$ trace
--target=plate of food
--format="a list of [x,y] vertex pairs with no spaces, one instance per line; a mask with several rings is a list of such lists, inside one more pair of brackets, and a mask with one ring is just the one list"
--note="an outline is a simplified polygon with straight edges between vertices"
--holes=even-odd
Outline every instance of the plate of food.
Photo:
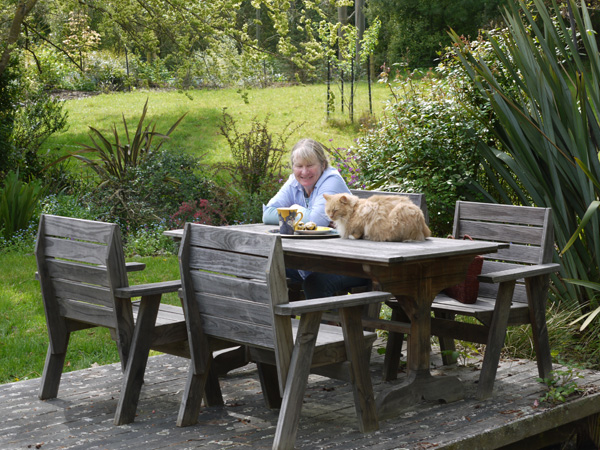
[[303,235],[323,235],[330,234],[335,232],[332,228],[328,227],[320,226],[318,226],[312,229],[297,229],[294,234]]

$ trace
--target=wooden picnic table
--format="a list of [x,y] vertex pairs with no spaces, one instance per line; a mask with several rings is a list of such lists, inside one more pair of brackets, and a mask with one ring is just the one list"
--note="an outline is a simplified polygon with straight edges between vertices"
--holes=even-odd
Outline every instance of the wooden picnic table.
[[[394,415],[401,409],[424,400],[450,402],[464,398],[464,387],[457,377],[433,377],[430,372],[431,305],[436,295],[444,289],[459,283],[464,279],[469,264],[476,255],[495,252],[508,245],[495,242],[432,238],[422,242],[379,242],[333,238],[302,237],[283,238],[282,242],[286,267],[307,270],[371,278],[374,288],[392,293],[400,303],[409,319],[406,323],[397,322],[393,324],[394,331],[408,333],[407,378],[400,384],[391,385],[377,397],[378,414],[380,419]],[[272,225],[254,224],[235,227],[247,232],[265,233],[276,228]],[[164,233],[174,238],[181,238],[183,230],[172,230]]]

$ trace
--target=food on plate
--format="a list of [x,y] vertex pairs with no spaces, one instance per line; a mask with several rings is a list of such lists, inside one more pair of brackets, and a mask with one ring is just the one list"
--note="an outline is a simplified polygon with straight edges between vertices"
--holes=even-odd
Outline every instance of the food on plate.
[[308,231],[316,230],[317,228],[317,227],[316,223],[312,222],[306,222],[308,223],[304,224],[303,223],[305,231],[306,230],[310,230]]

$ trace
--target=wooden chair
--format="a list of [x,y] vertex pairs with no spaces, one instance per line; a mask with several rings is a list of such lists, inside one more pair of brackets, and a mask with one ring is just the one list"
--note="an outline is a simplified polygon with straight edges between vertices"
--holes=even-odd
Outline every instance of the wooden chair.
[[[441,293],[435,298],[432,308],[435,316],[432,320],[432,334],[439,336],[444,364],[456,362],[452,355],[455,350],[454,339],[486,344],[483,364],[478,384],[477,396],[482,399],[491,396],[496,373],[508,325],[531,324],[534,345],[540,378],[548,377],[552,367],[545,313],[550,274],[559,270],[561,265],[552,263],[554,248],[552,213],[551,208],[542,208],[458,201],[456,205],[453,232],[454,239],[462,239],[466,234],[473,239],[510,243],[510,247],[493,254],[485,255],[477,300],[475,304],[464,304]],[[480,324],[467,323],[454,320],[457,315],[474,317]]]
[[[163,293],[176,292],[181,286],[180,280],[134,286],[129,286],[127,272],[143,269],[144,264],[125,264],[119,227],[115,224],[48,215],[41,215],[35,250],[38,270],[37,274],[41,287],[49,338],[49,345],[41,382],[40,399],[49,399],[57,396],[70,334],[76,331],[98,326],[109,328],[117,345],[123,371],[126,367],[139,303],[130,301],[135,297],[147,297],[159,302]],[[187,352],[187,336],[182,308],[178,306],[161,305],[151,348],[184,356]]]
[[[186,224],[179,256],[182,281],[183,298],[192,360],[177,422],[178,427],[197,423],[201,400],[212,362],[211,348],[214,341],[225,341],[246,346],[251,360],[257,363],[264,397],[269,407],[281,406],[273,447],[275,449],[293,449],[302,402],[310,369],[322,369],[319,373],[331,372],[343,379],[351,378],[354,389],[355,404],[361,432],[367,432],[379,429],[368,366],[370,350],[376,334],[362,331],[360,315],[365,304],[382,302],[390,297],[387,293],[373,292],[288,303],[281,236],[247,232],[235,229],[192,224]],[[322,311],[339,307],[343,321],[342,327],[320,324]],[[298,321],[291,316],[301,316]]]

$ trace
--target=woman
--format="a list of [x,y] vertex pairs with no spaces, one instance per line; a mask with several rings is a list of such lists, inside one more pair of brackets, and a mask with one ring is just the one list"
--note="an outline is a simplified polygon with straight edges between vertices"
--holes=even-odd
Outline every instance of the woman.
[[[293,172],[277,194],[263,208],[263,223],[276,225],[278,222],[277,207],[294,207],[303,213],[303,219],[305,223],[310,221],[320,226],[330,226],[330,220],[325,213],[325,201],[323,194],[351,193],[344,180],[335,168],[330,167],[325,151],[325,147],[320,143],[312,139],[302,139],[293,146],[290,158]],[[286,269],[286,275],[295,281],[302,283],[306,298],[315,298],[331,296],[341,291],[347,291],[353,287],[366,285],[367,279],[291,269]]]

